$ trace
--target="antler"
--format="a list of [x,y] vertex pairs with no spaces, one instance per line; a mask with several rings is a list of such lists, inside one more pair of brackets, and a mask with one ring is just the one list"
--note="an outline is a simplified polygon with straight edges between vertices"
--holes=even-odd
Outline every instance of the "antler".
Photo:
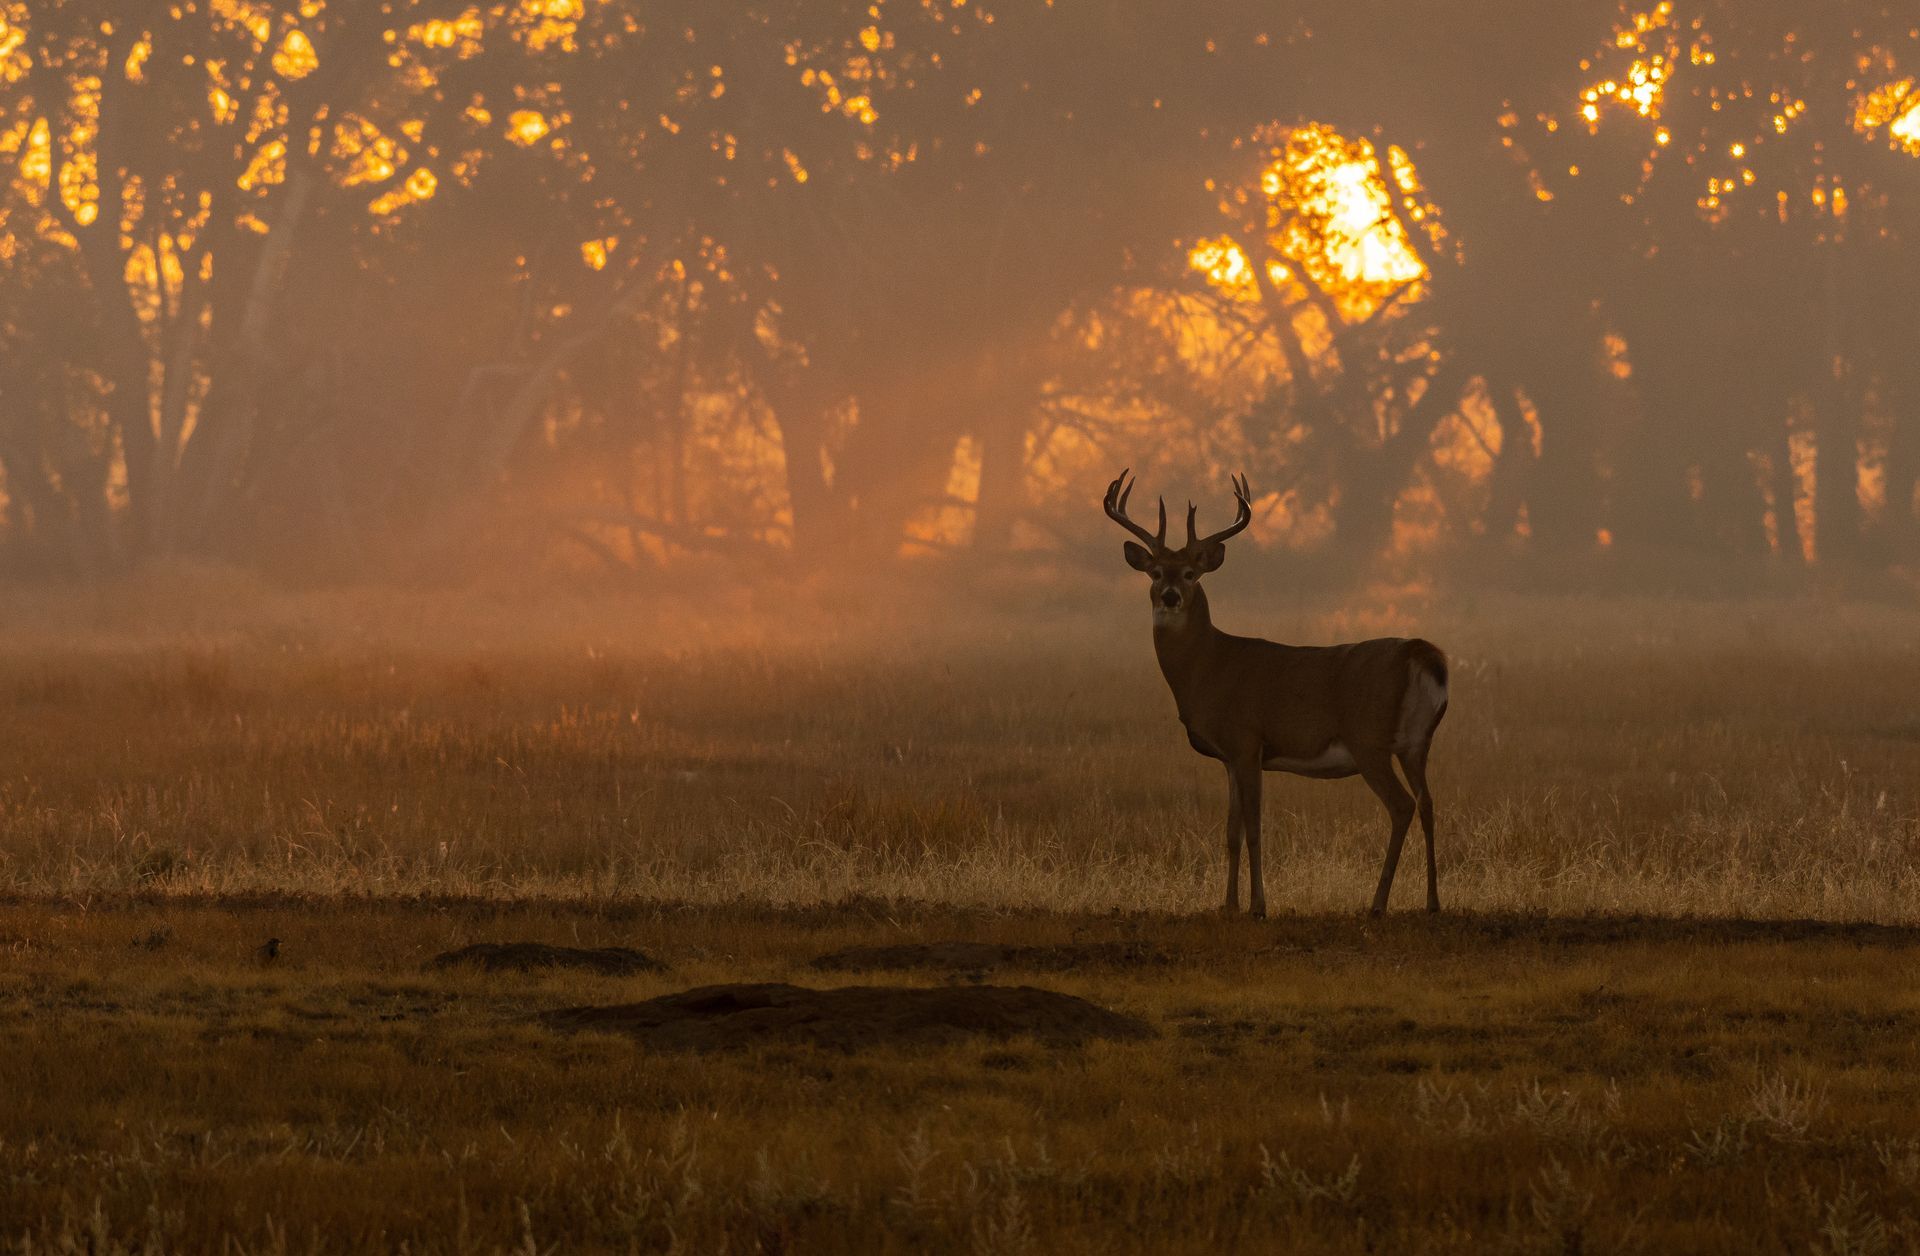
[[1157,550],[1165,549],[1166,517],[1164,498],[1159,501],[1158,535],[1151,534],[1127,516],[1126,510],[1133,483],[1128,481],[1129,469],[1123,471],[1108,487],[1103,503],[1106,514],[1151,548]]
[[1223,542],[1239,533],[1249,525],[1252,519],[1250,490],[1244,476],[1235,475],[1232,480],[1236,502],[1236,519],[1228,528],[1196,541],[1195,533],[1195,509],[1189,504],[1187,527],[1187,550],[1196,551]]

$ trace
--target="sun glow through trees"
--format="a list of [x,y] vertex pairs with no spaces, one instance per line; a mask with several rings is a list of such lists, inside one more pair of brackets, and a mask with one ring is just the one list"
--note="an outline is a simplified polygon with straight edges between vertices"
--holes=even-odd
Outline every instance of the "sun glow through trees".
[[[179,362],[194,378],[153,387],[154,432],[185,445],[216,356],[193,336],[211,325],[206,288],[271,287],[286,259],[271,254],[304,212],[352,235],[416,244],[467,208],[458,198],[499,168],[568,202],[544,227],[561,238],[509,252],[513,283],[577,286],[528,304],[533,338],[564,339],[568,322],[601,305],[581,294],[654,283],[689,321],[733,304],[761,311],[735,320],[771,327],[797,281],[765,221],[833,236],[844,269],[888,267],[841,197],[907,200],[934,178],[943,196],[1002,176],[1026,84],[982,72],[963,42],[996,25],[981,0],[861,5],[773,40],[715,38],[697,12],[651,34],[685,53],[662,85],[633,79],[622,58],[655,18],[618,0],[512,0],[363,9],[335,0],[186,0],[138,18],[75,17],[79,6],[0,0],[0,167],[12,175],[0,228],[0,264],[30,252],[84,259],[89,284],[121,274],[158,382]],[[1920,156],[1920,97],[1910,46],[1847,47],[1844,81],[1819,89],[1791,15],[1759,52],[1725,32],[1732,13],[1663,2],[1635,13],[1609,10],[1553,70],[1551,98],[1487,109],[1486,146],[1505,145],[1523,213],[1558,222],[1669,220],[1639,236],[1652,259],[1678,229],[1724,242],[1748,227],[1803,226],[1824,245],[1865,221],[1880,231],[1888,193],[1843,158]],[[1289,329],[1276,377],[1336,377],[1364,356],[1412,365],[1377,409],[1343,397],[1382,446],[1444,350],[1422,330],[1348,354],[1353,328],[1435,322],[1445,279],[1475,249],[1499,251],[1508,241],[1464,238],[1470,219],[1427,195],[1422,167],[1451,191],[1465,187],[1417,124],[1370,123],[1351,101],[1319,123],[1308,99],[1293,120],[1242,133],[1176,182],[1213,199],[1128,254],[1128,276],[1160,302],[1212,302],[1213,315],[1182,310],[1172,352],[1198,375],[1216,374],[1250,324]],[[929,543],[961,544],[989,460],[984,439],[944,434],[952,468]],[[1450,463],[1489,475],[1502,441],[1485,398],[1459,406],[1475,446]],[[655,229],[670,186],[714,220]],[[761,346],[783,361],[808,361],[803,331]],[[1539,421],[1508,418],[1507,428],[1539,442]],[[126,480],[126,454],[110,451],[108,481]],[[141,389],[133,383],[93,385],[102,396]],[[1677,196],[1645,197],[1665,177]],[[726,380],[738,407],[751,385]]]
[[[1268,281],[1280,290],[1297,281],[1309,282],[1355,309],[1373,306],[1395,289],[1425,278],[1426,267],[1408,236],[1406,222],[1429,220],[1430,209],[1414,200],[1403,216],[1396,199],[1413,197],[1419,182],[1410,159],[1396,150],[1392,183],[1382,171],[1375,148],[1369,141],[1349,139],[1321,123],[1270,129],[1257,138],[1267,154],[1253,189],[1238,187],[1222,192],[1221,213],[1260,224],[1256,233],[1270,254],[1263,263]],[[1188,263],[1214,286],[1237,299],[1256,302],[1262,296],[1254,267],[1241,240],[1228,235],[1204,238],[1189,248]]]

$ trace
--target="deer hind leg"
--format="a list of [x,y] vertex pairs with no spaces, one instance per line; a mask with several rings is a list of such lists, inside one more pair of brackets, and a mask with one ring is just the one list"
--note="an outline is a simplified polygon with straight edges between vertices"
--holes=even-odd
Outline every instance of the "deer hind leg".
[[1262,864],[1261,823],[1263,771],[1262,765],[1256,761],[1239,767],[1235,773],[1241,823],[1247,849],[1250,886],[1250,913],[1256,917],[1266,917]]
[[1228,811],[1226,841],[1228,864],[1225,911],[1229,913],[1237,912],[1239,904],[1239,880],[1242,833],[1242,809],[1239,782],[1233,767],[1227,768],[1228,792]]
[[1441,910],[1437,887],[1437,870],[1435,858],[1434,819],[1433,800],[1425,772],[1427,755],[1424,747],[1400,756],[1401,766],[1414,792],[1426,848],[1427,888],[1427,911],[1435,913]]
[[1385,911],[1404,839],[1415,814],[1415,802],[1394,772],[1391,756],[1385,752],[1370,751],[1354,755],[1360,774],[1386,807],[1392,822],[1392,831],[1379,884],[1371,908],[1371,914],[1377,916]]

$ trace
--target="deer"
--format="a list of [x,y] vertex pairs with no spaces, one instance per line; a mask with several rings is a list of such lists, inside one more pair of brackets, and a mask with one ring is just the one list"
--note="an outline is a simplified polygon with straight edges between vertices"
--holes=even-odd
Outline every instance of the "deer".
[[[1246,529],[1253,518],[1251,492],[1243,475],[1232,478],[1237,513],[1230,527],[1203,537],[1195,534],[1195,506],[1188,504],[1186,545],[1174,550],[1166,546],[1166,500],[1160,498],[1158,531],[1150,533],[1126,513],[1133,485],[1128,469],[1109,485],[1103,502],[1106,514],[1137,539],[1123,545],[1127,565],[1149,577],[1154,650],[1193,750],[1223,763],[1228,779],[1226,914],[1238,914],[1240,855],[1243,836],[1248,858],[1251,915],[1266,916],[1261,839],[1263,773],[1276,771],[1319,780],[1361,776],[1389,813],[1391,833],[1370,914],[1385,912],[1403,843],[1417,812],[1426,843],[1426,911],[1439,912],[1432,795],[1426,773],[1430,747],[1448,704],[1448,662],[1441,649],[1421,638],[1382,638],[1328,646],[1297,646],[1226,633],[1214,626],[1201,579],[1222,567],[1227,541]],[[1393,770],[1396,759],[1407,784]]]

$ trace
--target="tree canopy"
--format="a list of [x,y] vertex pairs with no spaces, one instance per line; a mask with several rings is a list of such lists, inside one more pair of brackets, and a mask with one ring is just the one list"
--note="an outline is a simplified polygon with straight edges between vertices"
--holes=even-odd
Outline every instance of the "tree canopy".
[[1909,309],[1920,240],[1920,28],[1892,3],[1453,6],[1398,0],[1132,6],[1073,0],[492,0],[168,0],[10,0],[0,23],[0,572],[100,575],[176,554],[323,574],[376,573],[464,552],[622,569],[694,554],[883,562],[957,550],[1074,552],[1100,521],[1088,504],[1122,463],[1191,485],[1250,473],[1262,545],[1350,559],[1651,561],[1675,554],[1850,571],[1910,570],[1920,555],[1920,333]]

